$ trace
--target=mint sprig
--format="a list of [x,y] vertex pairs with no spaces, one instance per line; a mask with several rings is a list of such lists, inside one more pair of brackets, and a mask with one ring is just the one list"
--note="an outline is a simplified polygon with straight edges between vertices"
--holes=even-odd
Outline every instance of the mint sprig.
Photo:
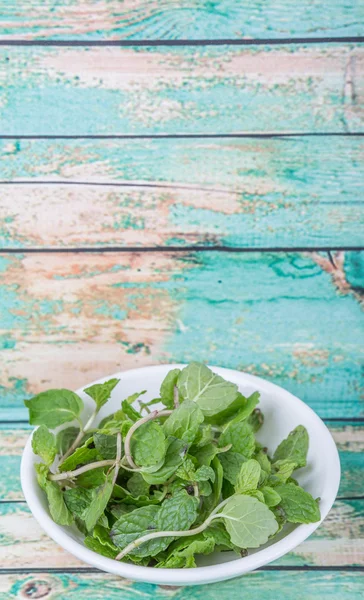
[[[85,537],[85,546],[109,558],[165,568],[190,568],[196,566],[196,555],[229,549],[245,555],[249,548],[258,548],[281,530],[285,523],[308,523],[320,520],[319,502],[296,483],[294,471],[306,465],[309,438],[302,424],[294,429],[272,454],[256,440],[255,434],[263,423],[263,416],[258,408],[259,392],[245,397],[233,383],[226,381],[203,364],[194,362],[183,369],[172,369],[161,383],[160,397],[142,402],[138,392],[121,400],[118,410],[94,426],[99,410],[106,405],[118,382],[115,378],[83,390],[94,402],[94,409],[83,422],[84,408],[82,398],[66,389],[44,391],[25,403],[29,410],[30,423],[39,426],[32,436],[32,450],[42,461],[35,465],[39,484],[45,493],[53,520],[59,524],[76,526]],[[153,410],[157,402],[165,406],[162,410]]]

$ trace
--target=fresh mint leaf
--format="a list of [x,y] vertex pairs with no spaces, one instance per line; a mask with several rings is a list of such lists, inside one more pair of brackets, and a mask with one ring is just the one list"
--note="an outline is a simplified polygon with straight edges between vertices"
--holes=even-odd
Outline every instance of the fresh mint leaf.
[[194,440],[194,444],[197,448],[201,448],[211,443],[214,439],[214,433],[212,429],[212,425],[210,424],[202,424],[200,427]]
[[56,438],[57,452],[63,455],[70,447],[76,438],[80,430],[76,427],[71,426],[61,430],[56,434]]
[[40,425],[34,432],[32,438],[32,448],[34,453],[41,457],[45,464],[49,466],[53,463],[57,453],[56,439],[53,433],[51,433],[45,425]]
[[29,410],[29,422],[33,425],[45,425],[51,429],[53,429],[65,423],[79,418],[83,407],[83,403],[80,397],[73,392],[66,389],[53,389],[41,393],[29,400],[24,400],[24,404]]
[[68,509],[66,505],[59,485],[55,482],[47,480],[45,490],[47,496],[49,507],[50,513],[52,518],[57,524],[62,525],[72,525],[73,521],[73,518],[71,513]]
[[156,516],[156,529],[162,531],[175,530],[185,530],[189,529],[196,519],[199,502],[197,498],[193,496],[189,496],[186,491],[182,490],[174,495],[173,497],[165,500]]
[[127,480],[127,487],[129,491],[134,497],[143,496],[148,496],[150,487],[148,483],[145,481],[140,473],[135,473]]
[[264,496],[264,500],[265,504],[269,507],[274,507],[278,505],[280,503],[281,499],[280,495],[278,494],[276,490],[269,486],[264,486],[264,487],[260,489]]
[[115,468],[114,467],[106,477],[104,483],[93,491],[93,495],[92,500],[84,514],[84,519],[86,527],[88,531],[92,530],[103,513],[110,499],[113,488],[113,477]]
[[181,466],[177,469],[176,474],[176,476],[186,481],[195,481],[195,473],[196,475],[195,468],[193,462],[190,458],[187,457]]
[[259,392],[255,392],[248,397],[249,398],[244,398],[240,393],[240,395],[245,401],[243,405],[239,409],[233,417],[231,418],[230,423],[238,423],[247,419],[252,413],[255,408],[259,402],[260,394]]
[[214,458],[218,452],[218,447],[211,443],[209,443],[200,448],[195,451],[194,455],[197,460],[198,464],[202,466],[203,465],[209,466]]
[[66,458],[64,462],[60,465],[59,469],[61,472],[72,471],[78,467],[79,465],[83,465],[97,460],[100,457],[96,448],[90,448],[86,446],[81,446],[74,451],[70,456]]
[[257,548],[267,542],[269,537],[276,533],[278,525],[273,513],[265,505],[253,497],[236,494],[230,498],[219,514],[223,520],[226,528],[230,536],[232,543],[241,548]]
[[208,497],[209,496],[212,494],[212,487],[209,481],[204,480],[199,482],[198,481],[198,485],[199,495],[202,496]]
[[135,422],[141,418],[141,414],[136,410],[135,410],[133,406],[129,404],[127,400],[123,400],[122,405],[122,410],[127,417],[133,422]]
[[317,502],[309,493],[293,483],[287,483],[276,486],[275,490],[281,498],[279,505],[283,510],[287,520],[292,523],[312,523],[320,520],[320,510]]
[[176,408],[164,423],[163,428],[166,436],[173,436],[184,441],[189,444],[192,444],[197,434],[200,425],[203,421],[204,417],[202,412],[196,403],[186,400]]
[[178,377],[177,386],[180,394],[183,399],[192,401],[197,403],[206,417],[210,417],[223,411],[234,401],[237,395],[238,391],[236,384],[228,382],[218,375],[214,373],[205,365],[201,363],[193,362],[182,370]]
[[107,460],[116,458],[117,448],[117,435],[113,435],[100,433],[94,433],[93,437],[93,441],[96,449],[98,453],[102,458]]
[[155,519],[161,507],[152,505],[139,508],[127,513],[122,514],[113,526],[111,530],[111,538],[113,542],[118,548],[122,549],[135,540],[140,537],[146,532],[155,529]]
[[101,384],[95,384],[89,387],[84,389],[84,392],[93,399],[96,405],[97,411],[99,411],[106,403],[110,399],[111,393],[120,380],[115,378],[113,378]]
[[166,455],[167,444],[165,435],[162,427],[154,421],[149,421],[138,428],[133,435],[131,439],[131,453],[136,464],[141,467],[150,467],[159,465]]
[[306,464],[306,459],[308,450],[309,440],[307,431],[303,425],[299,425],[289,434],[287,438],[280,443],[274,454],[274,461],[283,460],[287,460],[295,463],[297,468],[304,467]]
[[238,553],[240,553],[240,549],[232,543],[229,535],[225,528],[223,522],[212,521],[212,524],[203,532],[204,538],[212,538],[215,544],[216,550],[220,550],[224,551],[229,550],[233,550]]
[[115,546],[115,551],[108,546],[103,544],[96,538],[91,536],[87,536],[84,540],[85,546],[91,550],[108,558],[115,559],[119,551]]
[[219,439],[219,445],[223,447],[231,444],[231,450],[242,455],[247,459],[252,457],[255,449],[255,438],[251,427],[246,422],[230,423]]
[[251,427],[254,433],[256,433],[262,426],[264,422],[264,416],[260,409],[255,408],[251,414],[247,419],[247,422]]
[[273,463],[273,468],[268,480],[273,486],[281,483],[285,483],[291,476],[294,470],[297,468],[295,463],[289,460],[279,460]]
[[157,485],[165,483],[175,472],[182,463],[185,457],[187,450],[187,445],[181,440],[172,437],[167,439],[168,445],[163,466],[154,473],[149,473],[143,472],[142,475],[145,481],[151,485]]
[[95,488],[100,486],[104,483],[105,479],[105,467],[100,467],[87,471],[78,476],[76,480],[77,481],[77,485],[87,489]]
[[254,454],[254,458],[258,461],[260,465],[262,470],[269,474],[271,471],[271,464],[269,459],[267,455],[263,450],[260,450]]
[[260,477],[261,471],[261,467],[258,461],[250,459],[241,465],[240,471],[237,480],[236,491],[240,493],[244,493],[248,491],[257,489]]
[[258,392],[254,392],[248,399],[239,392],[238,392],[234,401],[222,412],[208,418],[209,422],[222,427],[226,427],[229,422],[239,422],[247,419],[252,412],[259,401],[260,394]]
[[229,451],[218,456],[222,465],[224,474],[224,478],[230,482],[234,486],[237,484],[238,478],[242,464],[246,461],[245,457],[240,453],[229,450]]
[[66,505],[70,512],[78,517],[83,520],[84,518],[84,514],[91,502],[93,497],[93,492],[89,489],[76,487],[66,490],[63,494],[64,500]]
[[255,498],[260,501],[260,502],[265,503],[265,499],[264,495],[261,490],[257,489],[249,489],[244,492],[244,495],[247,495]]
[[209,481],[214,482],[216,477],[214,469],[212,467],[204,465],[197,469],[194,476],[194,481],[198,482]]
[[195,554],[209,554],[214,551],[215,543],[213,536],[206,537],[202,534],[182,538],[173,542],[173,543],[168,550],[167,558],[158,565],[158,567],[169,568],[182,568],[187,567],[187,568],[196,566],[194,558]]
[[177,381],[180,373],[180,369],[176,368],[177,369],[170,370],[163,381],[160,388],[160,394],[162,403],[169,409],[173,409],[174,405],[174,389],[177,384]]

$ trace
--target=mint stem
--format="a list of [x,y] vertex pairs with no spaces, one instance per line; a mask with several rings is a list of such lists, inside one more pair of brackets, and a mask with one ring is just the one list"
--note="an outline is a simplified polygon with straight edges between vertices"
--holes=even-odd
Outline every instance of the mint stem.
[[163,531],[153,532],[140,537],[129,544],[116,556],[115,560],[120,560],[142,544],[152,539],[156,539],[160,537],[184,537],[198,534],[208,528],[213,519],[220,518],[218,511],[228,502],[230,498],[227,498],[220,503],[211,513],[207,519],[198,527],[189,530],[175,531]]
[[84,427],[80,420],[80,431],[72,444],[62,457],[59,462],[58,467],[67,459],[79,445],[82,439],[91,426],[97,414],[98,410],[96,408]]
[[174,411],[170,410],[161,410],[163,411],[154,410],[154,411],[142,418],[135,422],[128,432],[125,438],[124,442],[124,446],[125,456],[130,466],[134,469],[138,469],[138,465],[134,461],[131,452],[130,444],[132,436],[139,427],[149,421],[157,418],[163,416],[169,416]]
[[97,462],[90,463],[72,471],[62,472],[64,473],[50,474],[48,478],[52,481],[59,481],[76,477],[81,474],[90,470],[111,465],[115,466],[115,459],[108,459],[110,460],[95,461]]

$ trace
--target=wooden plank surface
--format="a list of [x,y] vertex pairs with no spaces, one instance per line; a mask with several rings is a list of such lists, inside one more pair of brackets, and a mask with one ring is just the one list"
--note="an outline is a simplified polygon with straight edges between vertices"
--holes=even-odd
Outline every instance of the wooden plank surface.
[[108,373],[157,362],[186,362],[195,359],[251,372],[269,379],[296,393],[323,417],[357,416],[363,413],[360,399],[362,336],[360,292],[351,288],[345,276],[345,263],[351,261],[350,253],[334,255],[336,268],[323,253],[221,253],[215,252],[193,252],[148,253],[131,252],[1,255],[0,283],[2,288],[0,331],[3,361],[1,407],[14,419],[24,416],[23,398],[50,387],[67,387],[74,389]]
[[2,69],[0,135],[100,135],[203,134],[222,134],[244,132],[355,132],[363,130],[363,80],[359,75],[364,66],[364,47],[340,44],[331,46],[249,47],[221,46],[161,48],[75,47],[0,47],[0,64]]
[[[364,464],[362,458],[364,447],[364,422],[326,422],[338,447],[342,471],[340,487],[338,497],[343,500],[348,498],[359,499],[363,497],[363,490]],[[0,502],[23,501],[23,496],[20,484],[20,458],[27,439],[32,428],[24,423],[1,423],[0,428],[0,471],[3,475],[0,479]]]
[[[14,185],[0,185],[0,244],[1,248],[128,246],[180,245],[222,245],[254,248],[312,246],[355,246],[361,244],[364,221],[361,194],[361,188],[364,141],[360,138],[298,137],[291,138],[243,139],[95,140],[3,140],[0,144],[0,180],[12,181]],[[31,182],[20,186],[19,180]]]
[[267,0],[263,3],[259,0],[219,0],[213,3],[206,0],[189,2],[161,0],[129,0],[121,2],[117,0],[64,0],[60,3],[56,0],[0,0],[0,34],[2,39],[104,39],[208,39],[231,38],[235,39],[254,38],[272,38],[306,36],[312,37],[333,36],[355,36],[362,35],[360,2],[352,2],[323,0],[319,3],[305,0],[293,7],[285,0]]
[[215,584],[177,588],[141,583],[133,583],[115,576],[99,573],[50,573],[39,571],[35,573],[28,572],[4,574],[0,575],[0,600],[17,600],[21,598],[41,598],[63,600],[87,600],[91,597],[95,600],[133,600],[206,600],[218,600],[223,597],[232,600],[241,600],[243,592],[245,599],[264,600],[268,598],[278,598],[282,600],[292,600],[292,590],[294,586],[294,597],[300,600],[322,600],[324,594],[332,600],[362,600],[363,584],[363,572],[342,570],[333,571],[319,571],[258,571],[248,574],[241,578]]
[[[360,539],[364,533],[364,500],[353,501],[337,501],[327,518],[316,532],[294,550],[273,563],[272,566],[299,566],[299,565],[340,567],[353,565],[364,566],[364,541]],[[0,503],[0,533],[1,537],[0,554],[0,564],[3,569],[12,569],[21,565],[23,569],[38,568],[40,564],[45,569],[87,568],[86,564],[74,557],[51,540],[32,516],[26,504],[16,503]]]

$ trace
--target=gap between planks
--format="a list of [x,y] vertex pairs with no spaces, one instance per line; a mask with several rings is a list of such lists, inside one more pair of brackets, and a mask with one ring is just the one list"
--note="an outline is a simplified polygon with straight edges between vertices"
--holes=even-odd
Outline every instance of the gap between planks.
[[271,253],[318,252],[364,251],[364,246],[313,246],[291,247],[287,246],[277,247],[241,247],[219,246],[203,246],[199,245],[193,246],[166,246],[122,246],[102,247],[102,246],[83,248],[78,247],[38,248],[0,248],[0,253],[7,254],[46,253],[97,253],[124,252],[128,253],[155,252],[177,252],[181,253],[196,252],[216,252],[239,253],[253,253],[266,252]]
[[211,40],[207,39],[199,39],[191,40],[187,39],[171,40],[97,40],[35,40],[13,39],[0,39],[0,46],[76,46],[80,47],[99,46],[111,46],[124,47],[137,46],[144,47],[148,46],[152,47],[161,46],[219,46],[226,45],[241,46],[264,45],[282,45],[303,44],[312,45],[319,44],[352,43],[357,44],[364,43],[364,36],[331,36],[327,37],[314,37],[278,38],[242,39],[227,38]]

